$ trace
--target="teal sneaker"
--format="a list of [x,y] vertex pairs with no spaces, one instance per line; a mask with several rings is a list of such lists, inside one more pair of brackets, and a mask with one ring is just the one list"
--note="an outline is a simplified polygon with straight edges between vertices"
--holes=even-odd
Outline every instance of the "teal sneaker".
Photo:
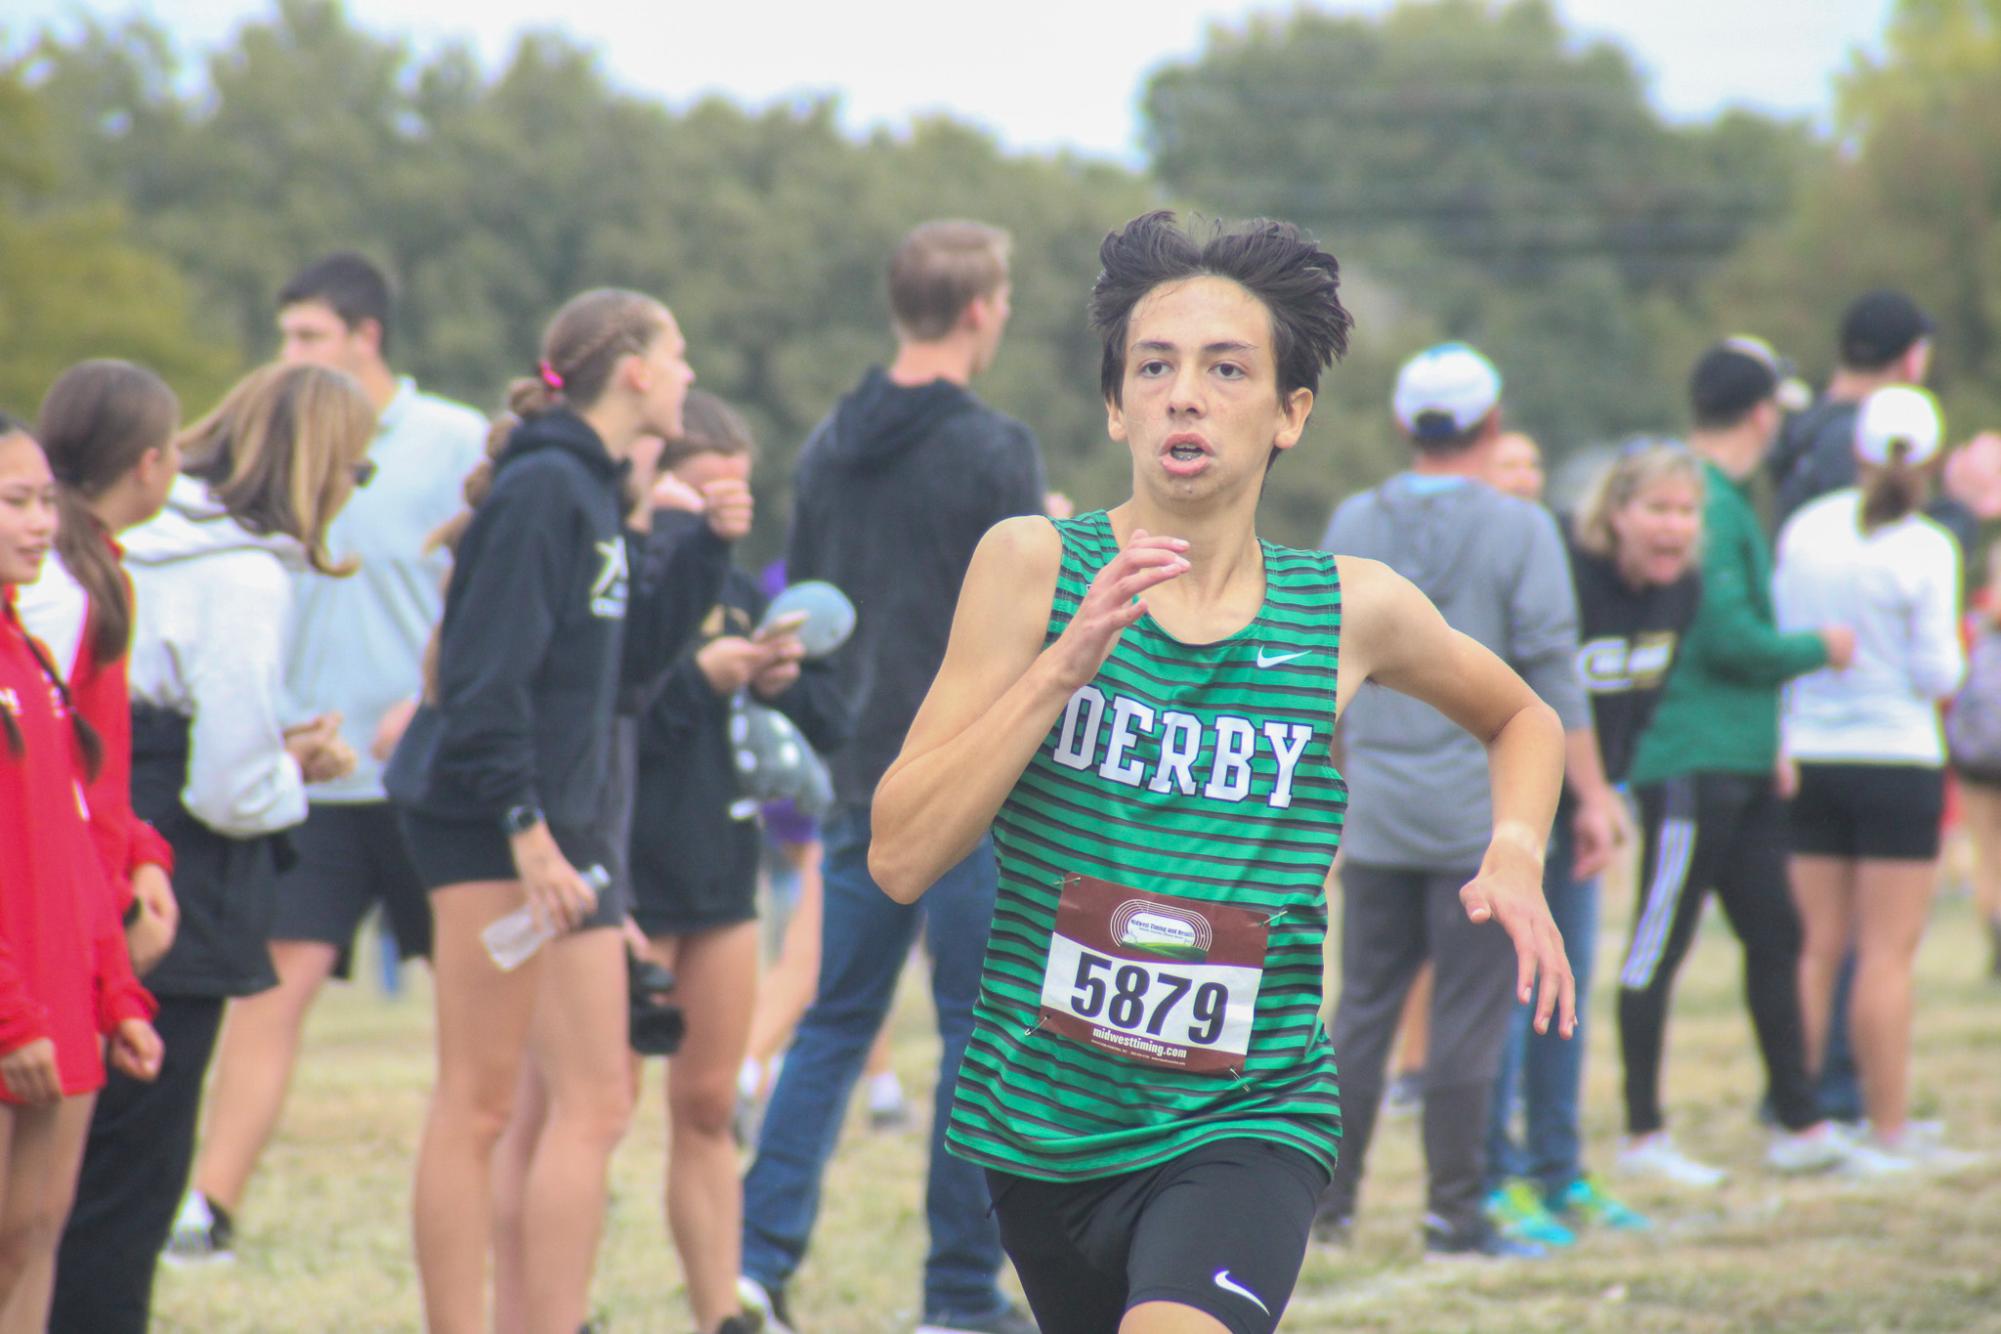
[[1538,1190],[1528,1182],[1514,1179],[1487,1197],[1485,1213],[1501,1235],[1512,1240],[1535,1243],[1548,1248],[1569,1248],[1576,1240],[1574,1233],[1555,1218],[1544,1205]]
[[1607,1193],[1595,1177],[1585,1176],[1572,1181],[1555,1202],[1553,1212],[1558,1217],[1592,1226],[1623,1230],[1644,1230],[1653,1226],[1648,1218]]

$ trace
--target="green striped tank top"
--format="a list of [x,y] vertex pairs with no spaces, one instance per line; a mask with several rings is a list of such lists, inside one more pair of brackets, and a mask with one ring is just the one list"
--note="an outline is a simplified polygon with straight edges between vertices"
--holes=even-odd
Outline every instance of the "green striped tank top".
[[[1094,681],[1075,693],[994,820],[1000,887],[967,1051],[960,1071],[946,1140],[957,1156],[1004,1171],[1061,1181],[1139,1170],[1219,1139],[1256,1138],[1292,1146],[1332,1169],[1341,1133],[1335,1056],[1319,1021],[1327,914],[1324,882],[1340,839],[1348,788],[1332,763],[1341,601],[1334,555],[1262,544],[1268,590],[1262,609],[1243,631],[1215,643],[1190,646],[1170,637],[1147,615],[1126,630]],[[1055,522],[1065,548],[1045,643],[1060,636],[1097,573],[1118,553],[1106,513]]]

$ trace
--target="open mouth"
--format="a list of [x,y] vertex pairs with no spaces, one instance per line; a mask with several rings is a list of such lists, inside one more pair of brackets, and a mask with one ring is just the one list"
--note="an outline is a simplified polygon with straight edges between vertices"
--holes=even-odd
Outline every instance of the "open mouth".
[[1161,454],[1164,462],[1171,472],[1194,472],[1206,465],[1212,453],[1208,443],[1198,436],[1184,433],[1169,437],[1162,443]]

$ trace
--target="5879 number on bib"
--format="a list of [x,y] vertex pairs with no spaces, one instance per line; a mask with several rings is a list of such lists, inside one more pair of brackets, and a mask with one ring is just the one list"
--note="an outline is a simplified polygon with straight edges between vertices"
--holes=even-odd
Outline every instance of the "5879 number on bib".
[[1266,950],[1269,915],[1259,910],[1151,893],[1072,873],[1064,878],[1041,995],[1041,1026],[1070,1040],[1141,1063],[1196,1073],[1219,1073],[1239,1068],[1248,1052]]

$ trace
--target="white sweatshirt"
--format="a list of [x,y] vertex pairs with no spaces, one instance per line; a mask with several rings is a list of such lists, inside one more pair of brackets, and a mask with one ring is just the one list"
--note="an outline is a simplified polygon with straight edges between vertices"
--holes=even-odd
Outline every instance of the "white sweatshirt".
[[1965,673],[1965,659],[1959,636],[1961,556],[1957,541],[1943,527],[1917,513],[1863,534],[1860,490],[1846,487],[1797,510],[1779,534],[1774,585],[1779,629],[1789,631],[1844,625],[1856,631],[1855,659],[1846,669],[1823,668],[1795,679],[1786,689],[1782,715],[1783,746],[1795,760],[1940,765],[1945,757],[1938,703],[1954,694]]
[[304,776],[284,747],[282,707],[284,658],[294,575],[305,568],[302,546],[289,536],[250,534],[220,507],[202,481],[177,476],[162,513],[122,537],[135,595],[134,634],[128,669],[133,703],[158,706],[191,718],[191,750],[182,802],[197,819],[222,835],[241,838],[273,833],[301,823],[307,814]]

